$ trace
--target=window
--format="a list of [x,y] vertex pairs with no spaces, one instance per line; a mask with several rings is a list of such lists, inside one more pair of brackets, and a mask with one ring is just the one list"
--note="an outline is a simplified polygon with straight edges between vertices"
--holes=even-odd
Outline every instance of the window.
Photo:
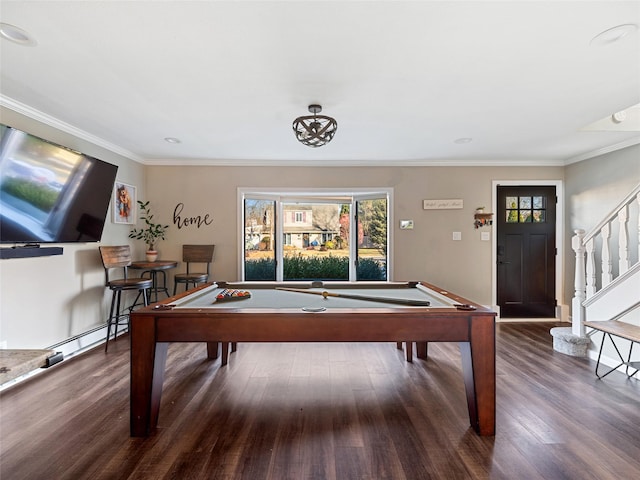
[[389,238],[391,188],[355,193],[320,191],[266,192],[262,190],[240,189],[242,235],[244,255],[240,266],[241,278],[247,281],[300,280],[386,280],[390,279]]

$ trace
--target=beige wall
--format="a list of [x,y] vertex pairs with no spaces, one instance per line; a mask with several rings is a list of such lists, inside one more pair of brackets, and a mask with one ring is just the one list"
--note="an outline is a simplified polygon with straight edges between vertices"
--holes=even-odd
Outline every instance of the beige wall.
[[[335,188],[392,187],[394,191],[393,208],[393,236],[394,280],[424,279],[483,304],[491,304],[492,242],[480,241],[480,231],[473,228],[473,210],[480,205],[489,208],[492,202],[492,180],[544,180],[565,181],[565,248],[564,297],[560,302],[569,304],[573,291],[573,256],[568,243],[572,229],[590,227],[640,180],[640,146],[634,147],[565,167],[379,167],[372,168],[286,167],[182,167],[144,166],[107,150],[3,108],[0,121],[118,165],[117,180],[137,186],[140,200],[150,200],[157,220],[171,224],[166,240],[158,245],[163,258],[180,259],[181,244],[213,242],[217,245],[213,270],[215,279],[237,279],[239,252],[237,192],[239,187],[290,188],[294,187]],[[43,348],[87,331],[105,321],[110,296],[103,286],[104,277],[96,244],[65,244],[62,256],[0,260],[0,340],[9,348]],[[102,244],[132,244],[137,257],[143,256],[144,244],[128,239],[129,227],[107,221]],[[464,210],[427,211],[422,208],[422,200],[460,198],[464,200]],[[177,203],[184,204],[182,218],[208,215],[214,220],[210,225],[177,227],[172,216]],[[399,230],[399,220],[414,220],[414,230]],[[452,241],[452,231],[462,232],[462,241]]]
[[[148,193],[158,220],[171,224],[166,241],[159,246],[162,257],[179,259],[181,244],[215,242],[214,277],[219,280],[237,280],[241,241],[238,237],[238,223],[237,188],[242,187],[285,188],[301,187],[314,188],[341,188],[390,187],[394,188],[393,209],[393,280],[425,280],[483,304],[491,304],[491,241],[480,241],[481,229],[476,230],[473,225],[474,209],[479,206],[492,206],[492,180],[564,180],[564,167],[376,167],[370,168],[288,167],[170,167],[152,166],[147,171]],[[210,226],[178,228],[173,223],[173,212],[177,203],[183,203],[186,216],[208,215],[214,219]],[[446,199],[463,198],[464,210],[423,210],[423,199]],[[414,230],[399,230],[399,220],[414,220]],[[452,231],[462,232],[462,241],[452,241]]]

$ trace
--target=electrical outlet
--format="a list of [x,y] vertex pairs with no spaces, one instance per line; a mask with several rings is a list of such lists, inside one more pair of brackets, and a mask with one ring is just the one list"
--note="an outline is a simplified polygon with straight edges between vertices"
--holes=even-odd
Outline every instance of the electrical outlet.
[[452,239],[455,241],[460,241],[462,239],[462,235],[461,232],[456,232],[454,231],[452,235]]

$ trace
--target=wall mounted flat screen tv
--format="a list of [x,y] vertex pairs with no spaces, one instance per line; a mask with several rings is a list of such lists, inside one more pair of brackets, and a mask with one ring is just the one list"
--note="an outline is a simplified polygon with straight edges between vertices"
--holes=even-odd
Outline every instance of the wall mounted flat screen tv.
[[0,242],[18,244],[89,242],[99,241],[102,235],[118,167],[5,125],[0,124]]

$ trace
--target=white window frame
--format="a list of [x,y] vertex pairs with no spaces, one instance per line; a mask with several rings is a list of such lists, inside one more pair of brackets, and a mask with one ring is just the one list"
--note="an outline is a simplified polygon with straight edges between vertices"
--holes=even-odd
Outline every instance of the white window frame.
[[351,280],[355,280],[355,266],[356,254],[354,236],[357,242],[357,228],[352,228],[355,223],[355,210],[356,202],[360,200],[378,199],[386,195],[387,203],[387,238],[386,267],[387,281],[393,281],[393,238],[394,226],[393,210],[393,199],[394,189],[390,187],[344,188],[275,188],[253,187],[237,187],[237,206],[238,215],[237,228],[239,243],[238,247],[239,251],[237,269],[237,278],[244,282],[244,201],[245,197],[276,201],[275,237],[279,240],[275,242],[275,257],[277,262],[276,273],[276,281],[283,281],[283,258],[284,254],[283,241],[283,203],[290,203],[294,201],[320,203],[347,203],[346,200],[350,200],[351,206],[350,211],[351,233],[349,259],[349,276]]

